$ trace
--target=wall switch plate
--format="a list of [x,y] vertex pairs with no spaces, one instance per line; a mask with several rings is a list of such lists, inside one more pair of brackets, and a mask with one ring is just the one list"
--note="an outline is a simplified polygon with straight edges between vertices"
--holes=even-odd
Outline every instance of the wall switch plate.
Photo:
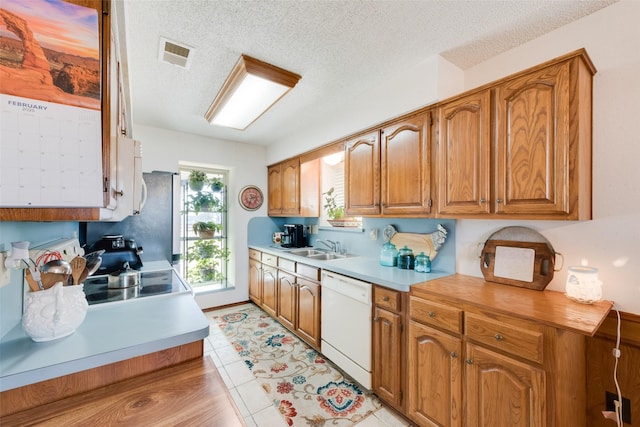
[[4,252],[0,252],[0,287],[6,285],[10,282],[10,270],[5,267],[4,262],[7,256],[7,251],[2,251]]
[[369,233],[370,240],[375,241],[378,239],[378,229],[376,228],[372,228]]

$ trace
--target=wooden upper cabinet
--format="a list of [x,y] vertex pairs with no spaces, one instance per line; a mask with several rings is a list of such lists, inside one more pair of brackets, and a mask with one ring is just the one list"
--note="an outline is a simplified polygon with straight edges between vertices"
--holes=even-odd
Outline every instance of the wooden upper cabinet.
[[490,214],[490,186],[491,120],[490,116],[491,94],[488,89],[480,92],[471,94],[444,104],[438,110],[439,133],[437,162],[438,174],[437,180],[438,190],[438,214]]
[[376,215],[380,213],[380,156],[379,131],[377,130],[356,137],[346,142],[345,147],[345,210],[347,215]]
[[592,80],[595,69],[583,49],[485,86],[476,91],[443,102],[438,108],[439,130],[437,149],[438,189],[438,217],[474,217],[582,220],[591,219],[591,166]]
[[282,214],[287,215],[300,215],[300,168],[299,159],[294,159],[282,163],[282,168],[281,172],[282,178]]
[[268,167],[268,214],[271,216],[295,216],[300,214],[300,171],[298,159],[293,159]]
[[282,212],[282,179],[281,164],[279,164],[268,167],[268,215],[280,215]]
[[570,72],[570,63],[564,63],[509,82],[496,88],[497,144],[497,187],[495,207],[497,213],[561,214],[565,215],[570,213],[569,195],[571,191],[569,164],[570,149],[569,126],[570,117],[569,113],[570,95],[569,90]]
[[319,216],[320,202],[320,184],[319,159],[301,163],[299,158],[294,158],[268,167],[268,216],[306,216],[315,217]]
[[345,149],[345,190],[346,214],[351,215],[377,215],[398,216],[409,215],[420,216],[429,213],[431,204],[430,153],[431,112],[427,112],[393,122],[381,129],[362,134],[346,142]]
[[418,215],[431,213],[430,147],[430,136],[431,112],[427,113],[408,118],[383,128],[381,132],[381,167],[382,215]]

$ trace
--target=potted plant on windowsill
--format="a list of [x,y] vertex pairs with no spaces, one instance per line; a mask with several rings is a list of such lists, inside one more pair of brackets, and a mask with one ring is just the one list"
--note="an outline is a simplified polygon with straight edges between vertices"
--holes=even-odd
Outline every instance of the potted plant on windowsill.
[[194,223],[192,227],[197,236],[201,238],[213,238],[216,232],[217,231],[221,231],[223,225],[210,221],[206,222],[202,221],[197,221],[199,222]]
[[189,184],[189,188],[194,191],[201,191],[204,187],[204,186],[207,181],[207,177],[205,172],[198,170],[192,170],[189,175],[189,179],[188,180]]
[[360,225],[360,221],[354,218],[345,216],[345,209],[343,205],[338,205],[336,199],[335,188],[331,187],[328,191],[322,194],[325,200],[323,207],[327,213],[328,221],[333,227],[357,227]]

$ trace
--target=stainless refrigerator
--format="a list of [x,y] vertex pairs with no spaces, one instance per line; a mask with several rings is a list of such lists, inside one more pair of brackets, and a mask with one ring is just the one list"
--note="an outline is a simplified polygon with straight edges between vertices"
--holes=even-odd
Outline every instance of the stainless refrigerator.
[[144,184],[143,193],[143,206],[139,215],[130,216],[119,222],[92,222],[82,223],[80,227],[80,241],[88,246],[99,240],[105,235],[122,235],[126,238],[134,239],[138,247],[142,246],[143,250],[141,256],[142,262],[166,260],[173,264],[178,263],[180,258],[180,213],[181,185],[179,173],[154,171],[143,175]]

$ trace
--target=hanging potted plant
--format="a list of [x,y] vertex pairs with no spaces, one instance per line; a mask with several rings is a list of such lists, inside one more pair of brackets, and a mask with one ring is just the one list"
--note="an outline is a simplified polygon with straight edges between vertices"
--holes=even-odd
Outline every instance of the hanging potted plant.
[[224,188],[224,184],[223,181],[216,177],[212,177],[210,181],[210,186],[213,192],[219,192]]
[[201,238],[213,238],[216,232],[217,231],[221,231],[223,225],[210,221],[206,222],[202,221],[197,221],[199,222],[194,223],[192,227],[197,236]]
[[190,198],[189,207],[196,215],[201,212],[206,212],[215,211],[218,207],[219,209],[220,201],[216,198],[211,193],[199,192],[195,195],[191,195]]
[[230,252],[227,248],[223,249],[215,240],[197,240],[194,244],[188,248],[188,256],[190,261],[187,276],[187,280],[191,283],[200,283],[223,280],[224,276],[221,270],[220,265],[228,260]]
[[198,170],[192,170],[189,175],[189,186],[191,190],[196,191],[201,191],[206,183],[207,179],[205,172]]

